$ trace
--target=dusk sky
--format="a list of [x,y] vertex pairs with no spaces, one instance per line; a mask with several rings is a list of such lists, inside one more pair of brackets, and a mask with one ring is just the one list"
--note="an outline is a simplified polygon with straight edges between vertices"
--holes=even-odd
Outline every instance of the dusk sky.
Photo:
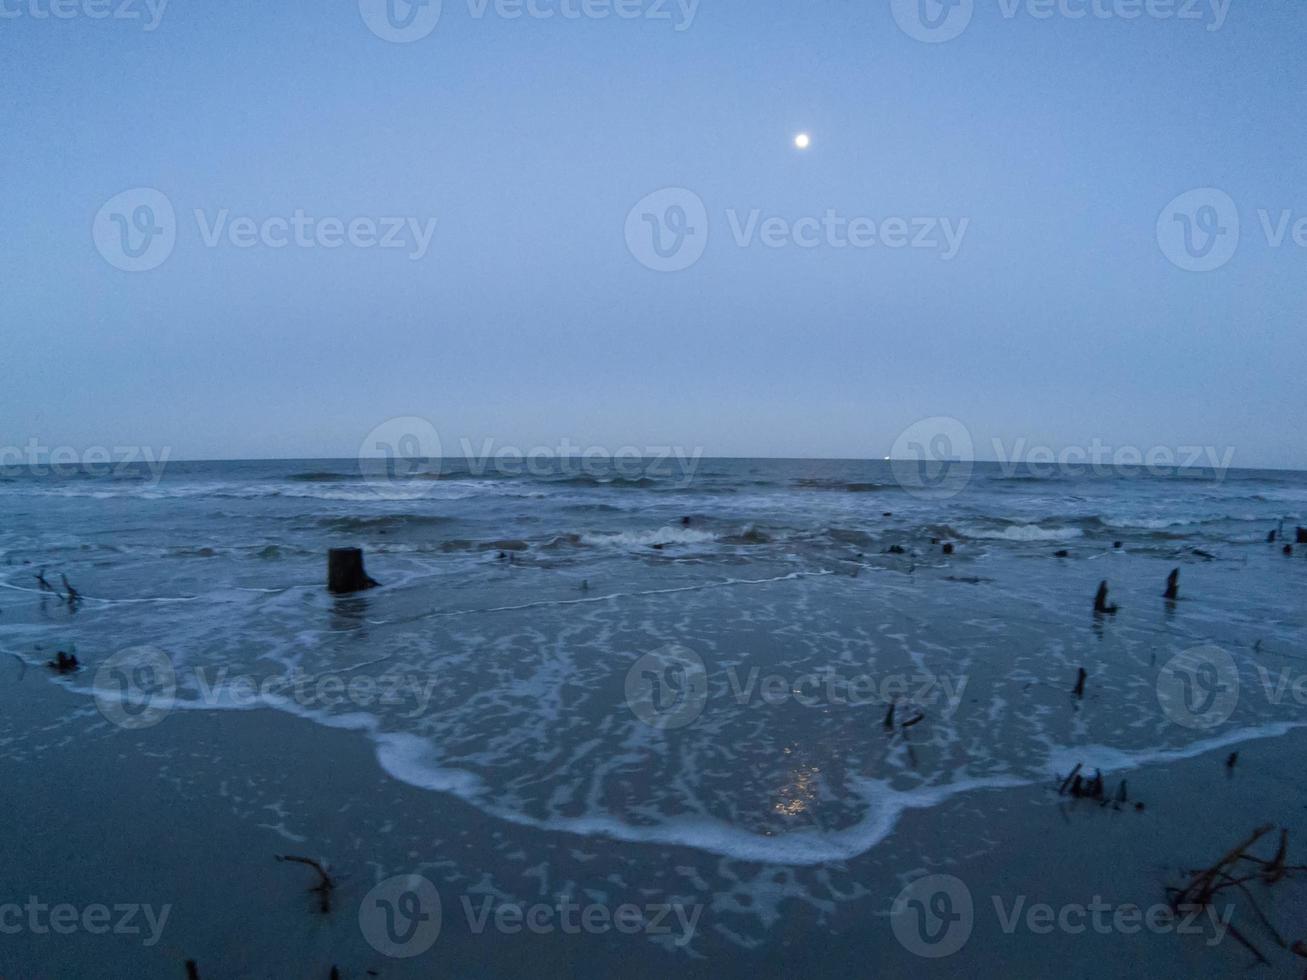
[[[386,40],[384,2],[297,3],[112,0],[102,20],[96,0],[68,0],[64,17],[46,16],[59,0],[0,0],[4,225],[0,241],[0,327],[8,368],[0,396],[0,445],[169,447],[173,458],[354,456],[367,432],[396,415],[430,418],[448,451],[459,444],[701,447],[706,455],[884,457],[904,428],[933,415],[960,419],[986,459],[994,439],[1052,446],[1234,447],[1234,466],[1307,467],[1304,319],[1307,283],[1306,83],[1307,12],[1300,3],[986,0],[924,9],[961,33],[927,44],[901,27],[890,0],[761,3],[756,0],[621,0],[630,17],[561,16],[615,10],[613,1],[536,0],[536,17],[502,1],[446,0],[433,28],[431,7],[391,11],[431,33],[401,44]],[[672,271],[660,271],[650,235],[672,250],[684,201],[699,200]],[[114,242],[143,242],[145,271]],[[662,188],[682,190],[636,208]]]

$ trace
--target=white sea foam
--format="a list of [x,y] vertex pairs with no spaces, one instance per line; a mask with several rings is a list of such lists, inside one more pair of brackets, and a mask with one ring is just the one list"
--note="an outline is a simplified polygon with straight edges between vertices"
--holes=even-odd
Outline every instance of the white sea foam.
[[590,545],[605,545],[623,548],[646,548],[655,545],[687,545],[711,543],[716,537],[710,532],[689,528],[668,526],[652,530],[609,533],[591,533],[582,535],[583,543]]
[[1019,542],[1054,541],[1070,540],[1081,537],[1083,533],[1079,528],[1069,527],[1061,527],[1047,528],[1032,524],[1022,525],[1013,525],[998,529],[987,528],[975,525],[962,524],[958,529],[965,536],[973,539],[1013,541]]

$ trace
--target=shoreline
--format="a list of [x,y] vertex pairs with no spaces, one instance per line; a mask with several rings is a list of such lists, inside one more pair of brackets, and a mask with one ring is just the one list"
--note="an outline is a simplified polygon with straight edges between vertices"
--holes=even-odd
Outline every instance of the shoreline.
[[[1142,814],[1057,797],[1053,783],[957,795],[928,808],[905,809],[882,842],[860,855],[807,868],[736,860],[669,843],[634,843],[499,822],[459,799],[406,784],[387,775],[371,741],[274,710],[181,712],[151,730],[114,730],[75,696],[29,668],[19,683],[11,663],[0,674],[7,689],[4,740],[49,727],[50,738],[23,757],[0,760],[13,820],[0,851],[12,904],[33,895],[46,903],[171,905],[159,942],[144,946],[145,936],[17,933],[0,944],[0,964],[8,977],[75,974],[106,960],[138,976],[184,976],[183,961],[196,958],[203,976],[324,976],[337,964],[343,976],[426,977],[434,965],[455,976],[514,975],[528,961],[596,975],[718,975],[726,960],[765,976],[802,968],[907,971],[942,976],[1000,961],[1016,972],[1096,976],[1113,963],[1124,976],[1186,968],[1196,975],[1238,971],[1253,959],[1236,942],[1174,935],[1028,933],[1014,911],[1037,905],[1156,905],[1183,868],[1203,867],[1264,821],[1290,828],[1290,863],[1307,855],[1302,806],[1273,814],[1264,800],[1294,799],[1293,774],[1307,737],[1299,730],[1242,742],[1238,767],[1225,771],[1220,737],[1204,750],[1130,770],[1131,798],[1147,803]],[[505,932],[495,917],[476,931],[475,907],[538,904],[567,893],[615,908],[643,892],[698,910],[692,941],[677,946],[674,936]],[[358,921],[359,902],[377,880],[412,872],[433,881],[443,900],[444,928],[430,952],[410,959],[389,959],[368,944]],[[921,873],[952,875],[974,894],[974,924],[962,949],[943,959],[922,958],[903,946],[889,913],[898,890]],[[284,852],[326,858],[341,879],[336,908],[325,918],[311,908],[312,873],[275,862]],[[1292,926],[1307,909],[1307,887],[1286,880],[1264,906],[1292,944]],[[509,894],[496,879],[497,868],[540,866],[535,894]],[[1281,970],[1296,966],[1293,954],[1276,949],[1244,908],[1234,918]],[[586,877],[591,862],[607,870],[618,861],[648,880],[638,881]],[[728,894],[707,887],[699,871],[724,870],[743,884]],[[841,901],[821,900],[811,882],[824,879]],[[743,925],[767,921],[760,939]],[[77,718],[49,724],[72,707]]]

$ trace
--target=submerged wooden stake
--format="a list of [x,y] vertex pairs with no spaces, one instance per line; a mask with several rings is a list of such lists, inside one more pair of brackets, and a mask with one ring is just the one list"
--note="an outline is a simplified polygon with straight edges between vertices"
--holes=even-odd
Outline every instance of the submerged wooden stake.
[[328,554],[328,590],[336,594],[349,594],[377,587],[380,584],[368,576],[365,571],[363,552],[361,548],[332,548]]
[[1179,591],[1179,581],[1180,569],[1176,568],[1168,575],[1166,590],[1164,594],[1164,598],[1170,601],[1174,601],[1178,599]]

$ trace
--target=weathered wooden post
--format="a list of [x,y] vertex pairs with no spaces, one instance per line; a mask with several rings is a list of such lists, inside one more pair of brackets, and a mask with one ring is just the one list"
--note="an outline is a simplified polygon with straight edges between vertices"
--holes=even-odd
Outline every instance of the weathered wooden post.
[[361,548],[331,548],[328,555],[328,590],[335,594],[349,594],[376,587],[380,584],[368,576],[365,571],[363,552]]
[[1164,594],[1164,598],[1169,601],[1174,601],[1178,599],[1179,593],[1179,583],[1180,569],[1177,568],[1170,573],[1167,580],[1166,590]]

